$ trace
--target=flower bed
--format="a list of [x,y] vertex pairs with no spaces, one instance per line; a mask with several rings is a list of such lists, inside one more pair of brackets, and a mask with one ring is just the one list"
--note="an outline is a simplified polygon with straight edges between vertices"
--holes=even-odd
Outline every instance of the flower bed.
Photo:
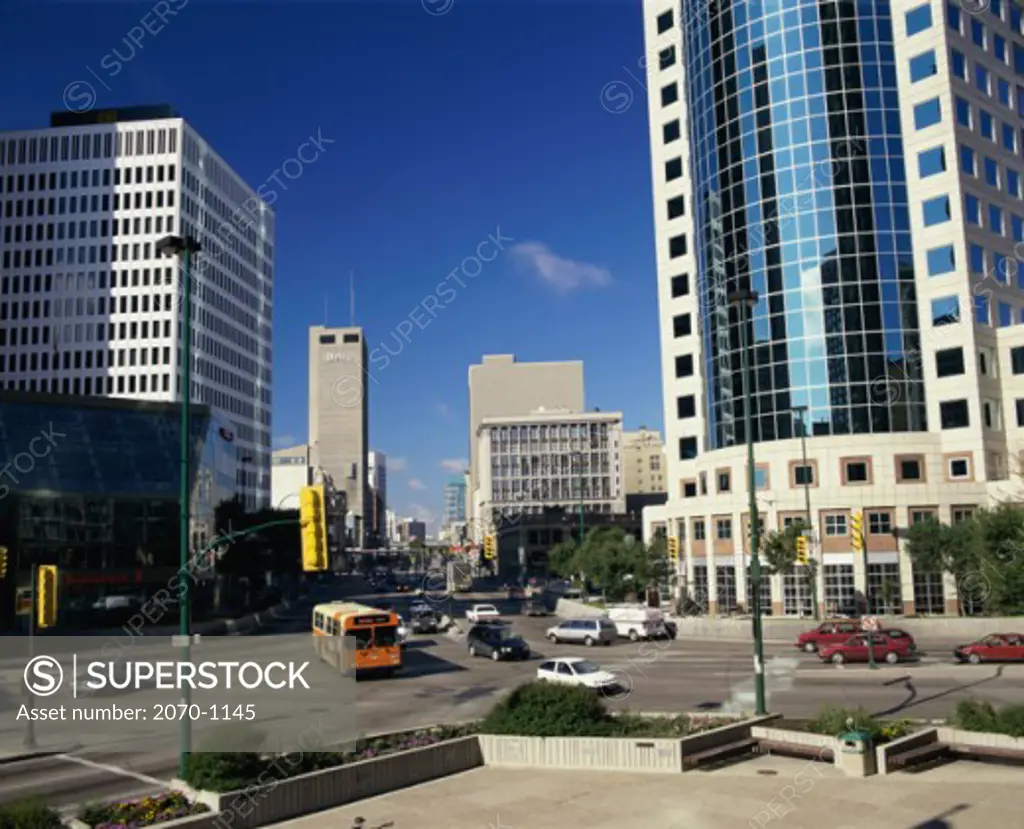
[[279,755],[248,753],[227,753],[207,752],[190,755],[186,780],[192,788],[216,792],[238,791],[257,785],[263,785],[309,773],[337,767],[413,749],[425,747],[476,733],[475,725],[463,726],[443,726],[359,739],[351,749],[343,751],[298,752]]
[[78,816],[81,821],[94,829],[138,829],[182,818],[205,813],[211,811],[205,804],[190,802],[181,792],[171,791],[132,801],[122,801],[105,804],[86,806]]
[[805,731],[838,738],[844,733],[850,731],[859,731],[869,734],[874,745],[881,745],[909,734],[915,729],[914,724],[908,720],[879,720],[861,708],[853,709],[826,707],[813,719],[803,722],[803,728],[791,727],[791,721],[783,721],[772,725],[776,728]]

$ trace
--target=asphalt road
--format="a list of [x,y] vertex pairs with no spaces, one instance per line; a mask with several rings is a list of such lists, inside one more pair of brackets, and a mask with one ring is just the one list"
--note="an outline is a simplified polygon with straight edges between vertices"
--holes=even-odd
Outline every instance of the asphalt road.
[[[700,641],[633,643],[623,640],[608,647],[554,646],[543,637],[555,618],[521,618],[510,613],[507,617],[528,641],[533,652],[528,662],[504,663],[469,657],[464,643],[446,635],[415,637],[406,647],[403,672],[397,677],[358,683],[355,699],[338,717],[355,712],[354,731],[362,735],[474,719],[484,714],[504,692],[534,676],[540,660],[554,655],[583,655],[616,672],[627,691],[607,700],[610,707],[642,712],[753,709],[753,660],[749,644]],[[1018,702],[1024,666],[960,666],[949,661],[954,641],[918,642],[925,655],[919,664],[881,666],[876,672],[860,666],[836,668],[791,647],[775,644],[764,647],[769,710],[789,715],[811,716],[824,705],[863,707],[879,715],[918,718],[943,718],[950,713],[959,699],[979,698],[998,703]],[[64,808],[101,798],[142,794],[160,788],[176,773],[176,740],[141,742],[137,751],[92,750],[73,757],[55,756],[0,764],[0,803],[33,794]],[[309,656],[309,607],[295,607],[255,634],[199,645],[212,655],[228,647],[232,658],[243,662],[246,656]],[[410,598],[375,596],[368,603],[390,602],[402,613]],[[469,602],[459,601],[452,607],[459,618]],[[502,611],[513,611],[519,605],[497,602]],[[0,721],[0,735],[11,726]]]

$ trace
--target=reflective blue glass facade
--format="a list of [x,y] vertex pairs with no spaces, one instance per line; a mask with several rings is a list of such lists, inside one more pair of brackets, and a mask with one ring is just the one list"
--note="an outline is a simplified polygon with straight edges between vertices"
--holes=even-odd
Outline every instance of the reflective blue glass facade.
[[[180,409],[174,404],[56,396],[0,391],[0,488],[0,544],[40,563],[54,563],[71,570],[107,570],[138,567],[161,569],[178,565],[180,477]],[[192,515],[194,533],[212,533],[214,506],[235,496],[238,465],[231,432],[203,406],[193,407]]]
[[919,336],[890,3],[868,0],[682,0],[697,260],[700,288],[709,447],[718,448],[744,442],[744,395],[738,315],[727,303],[730,293],[750,288],[760,296],[746,337],[753,363],[752,423],[755,441],[786,439],[799,433],[792,408],[807,405],[812,435],[835,435],[926,430]]

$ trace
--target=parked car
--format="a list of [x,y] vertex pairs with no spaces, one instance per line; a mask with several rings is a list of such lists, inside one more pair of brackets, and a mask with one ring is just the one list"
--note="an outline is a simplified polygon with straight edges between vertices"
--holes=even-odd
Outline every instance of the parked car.
[[554,644],[568,643],[583,644],[589,647],[599,643],[609,645],[618,638],[618,633],[614,623],[604,617],[592,619],[578,619],[566,620],[555,626],[548,629],[546,636]]
[[467,636],[467,643],[470,656],[486,656],[495,661],[506,659],[528,659],[530,655],[530,648],[524,639],[507,626],[490,624],[483,624],[472,627]]
[[1024,660],[1024,635],[1018,634],[992,634],[976,642],[958,647],[954,651],[954,656],[961,662],[968,662],[972,664],[979,664],[983,662],[1014,661]]
[[469,622],[473,623],[477,623],[487,619],[499,619],[501,615],[495,606],[491,604],[476,604],[466,611],[466,617]]
[[409,626],[411,633],[416,634],[420,634],[439,633],[440,621],[437,615],[433,611],[428,610],[412,614]]
[[596,690],[616,688],[620,685],[618,678],[611,672],[601,669],[599,665],[589,660],[577,657],[564,657],[545,661],[538,667],[537,674],[538,680],[574,685]]
[[902,635],[892,636],[888,632],[859,634],[849,638],[846,642],[823,646],[819,651],[819,658],[824,662],[831,662],[838,665],[848,662],[869,662],[869,638],[874,651],[875,660],[893,664],[916,657],[916,646],[912,637],[901,631],[893,631]]
[[825,646],[844,643],[854,635],[862,632],[860,622],[851,620],[831,620],[823,623],[813,630],[800,634],[796,643],[797,647],[809,653],[818,651]]
[[536,599],[529,599],[522,604],[521,609],[521,614],[525,616],[536,617],[544,617],[548,615],[548,611],[544,602]]
[[627,638],[634,642],[643,639],[648,640],[668,637],[662,612],[657,608],[641,607],[617,607],[609,609],[608,616],[615,627],[619,636]]

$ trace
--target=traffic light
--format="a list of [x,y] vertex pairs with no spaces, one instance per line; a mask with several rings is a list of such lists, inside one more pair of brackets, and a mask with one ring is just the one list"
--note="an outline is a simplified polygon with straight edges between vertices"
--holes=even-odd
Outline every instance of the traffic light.
[[327,535],[324,486],[319,485],[303,487],[300,492],[300,521],[303,571],[308,572],[324,572],[328,570]]
[[37,601],[37,626],[41,629],[56,626],[58,600],[57,591],[57,584],[58,568],[53,565],[43,565],[38,568]]
[[674,562],[679,561],[679,539],[676,537],[669,537],[667,541],[667,547],[669,559]]
[[808,555],[808,538],[802,535],[797,537],[796,542],[796,560],[799,565],[807,565],[809,560]]
[[496,550],[495,537],[492,535],[487,535],[484,539],[484,557],[487,559],[492,559],[496,558]]
[[855,512],[850,515],[849,529],[851,540],[852,549],[856,552],[862,552],[864,547],[863,520],[863,514],[860,512]]
[[0,578],[5,578],[7,573],[8,565],[8,548],[4,547],[0,547]]

